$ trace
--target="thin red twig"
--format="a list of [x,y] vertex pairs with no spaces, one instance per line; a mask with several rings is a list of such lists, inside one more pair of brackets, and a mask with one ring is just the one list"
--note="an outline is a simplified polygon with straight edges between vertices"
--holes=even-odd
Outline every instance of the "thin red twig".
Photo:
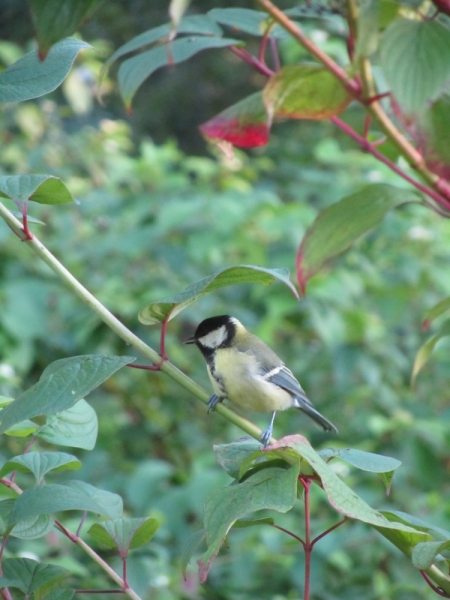
[[427,195],[448,212],[450,209],[450,202],[448,201],[442,196],[432,189],[414,179],[407,174],[400,168],[378,151],[369,141],[359,134],[349,125],[334,115],[330,120],[352,138],[360,144],[362,150],[371,154],[397,174],[419,190]]
[[287,534],[295,539],[302,544],[303,548],[305,547],[305,543],[301,538],[290,531],[282,527],[275,524],[271,524],[271,526]]
[[269,39],[269,32],[267,31],[264,35],[261,42],[259,49],[258,56],[258,60],[260,63],[265,65],[265,53]]
[[434,585],[434,584],[429,577],[425,571],[421,570],[420,571],[420,572],[422,576],[425,580],[426,582],[433,591],[440,596],[446,598],[450,598],[450,595],[440,588]]
[[313,541],[312,539],[311,545],[312,547],[319,541],[324,537],[339,527],[343,524],[347,522],[347,517],[345,517],[345,518],[326,530],[321,534],[317,536]]
[[271,69],[254,57],[244,50],[235,46],[230,46],[229,49],[237,56],[258,70],[259,72],[268,77],[270,77],[275,73]]
[[281,67],[280,59],[278,49],[277,43],[276,39],[272,38],[270,38],[270,44],[273,61],[274,70],[279,71]]

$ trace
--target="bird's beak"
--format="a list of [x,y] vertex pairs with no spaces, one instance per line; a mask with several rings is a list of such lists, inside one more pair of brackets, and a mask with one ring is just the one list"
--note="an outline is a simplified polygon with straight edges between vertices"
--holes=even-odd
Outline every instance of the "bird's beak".
[[184,344],[192,344],[196,343],[196,340],[194,336],[192,336],[192,337],[188,339],[185,342],[184,340]]

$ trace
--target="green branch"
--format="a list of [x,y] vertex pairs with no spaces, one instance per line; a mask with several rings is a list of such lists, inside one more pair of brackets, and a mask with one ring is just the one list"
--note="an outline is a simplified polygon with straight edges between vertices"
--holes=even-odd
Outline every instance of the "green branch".
[[[113,331],[122,339],[154,364],[161,362],[161,356],[126,327],[94,296],[77,280],[35,236],[30,240],[23,240],[24,234],[21,222],[0,202],[0,215],[16,235],[28,245],[33,252],[43,260],[64,283]],[[165,361],[161,365],[161,370],[200,400],[203,404],[207,404],[209,397],[208,393],[169,361]],[[262,430],[252,423],[221,404],[216,407],[216,411],[229,421],[237,426],[249,435],[259,440]]]

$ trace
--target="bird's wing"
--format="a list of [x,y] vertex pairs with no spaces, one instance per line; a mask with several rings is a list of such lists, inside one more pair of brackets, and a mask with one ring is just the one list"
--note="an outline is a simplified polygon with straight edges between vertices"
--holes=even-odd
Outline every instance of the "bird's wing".
[[310,404],[310,402],[298,381],[290,370],[283,364],[271,369],[265,369],[263,376],[267,381],[279,386],[287,391],[295,397],[304,401],[308,404]]

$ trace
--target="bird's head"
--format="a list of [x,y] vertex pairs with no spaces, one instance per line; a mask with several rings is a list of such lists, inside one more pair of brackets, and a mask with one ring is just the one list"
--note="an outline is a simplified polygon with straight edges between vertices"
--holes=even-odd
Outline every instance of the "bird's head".
[[195,344],[203,351],[210,353],[220,348],[224,348],[231,347],[236,337],[244,328],[242,324],[234,317],[227,315],[220,315],[203,320],[198,326],[193,336],[184,342],[187,344]]

